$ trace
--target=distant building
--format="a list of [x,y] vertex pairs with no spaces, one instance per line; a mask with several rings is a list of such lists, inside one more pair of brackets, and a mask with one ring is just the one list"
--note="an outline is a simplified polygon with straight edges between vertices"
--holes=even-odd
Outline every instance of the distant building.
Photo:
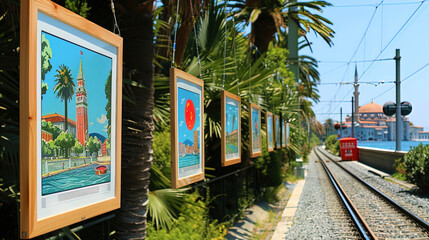
[[101,146],[101,155],[104,156],[108,155],[107,147],[107,143],[108,139],[105,139],[105,140],[102,144],[100,140]]
[[[355,137],[361,141],[396,141],[396,118],[386,116],[383,112],[383,107],[380,105],[372,102],[360,107],[358,110],[358,116],[354,118],[359,120],[355,124]],[[429,136],[429,132],[424,132],[422,127],[410,125],[410,120],[406,117],[402,116],[403,132],[402,136],[402,140],[409,141],[425,139],[425,133]],[[341,137],[351,137],[351,117],[347,116],[345,124],[347,128],[342,130],[343,135]],[[340,132],[338,129],[338,135]]]
[[[47,122],[51,122],[54,126],[58,127],[61,131],[65,131],[65,117],[59,114],[55,113],[56,114],[51,114],[43,116],[42,115],[42,120],[44,120]],[[68,118],[68,132],[72,134],[74,136],[72,137],[76,137],[76,122]]]
[[82,69],[82,59],[80,60],[80,64],[79,73],[77,79],[76,100],[76,108],[77,130],[77,137],[82,146],[85,146],[85,142],[88,141],[89,137],[88,130],[88,113],[87,109],[88,105],[87,100],[87,92],[85,86],[85,80]]
[[192,140],[194,140],[193,143],[194,143],[193,148],[193,152],[195,153],[199,153],[199,143],[198,139],[199,135],[199,131],[194,131],[193,134],[194,139]]
[[46,141],[44,142],[48,142],[52,140],[53,140],[53,134],[50,133],[42,129],[41,132],[43,141],[44,140]]

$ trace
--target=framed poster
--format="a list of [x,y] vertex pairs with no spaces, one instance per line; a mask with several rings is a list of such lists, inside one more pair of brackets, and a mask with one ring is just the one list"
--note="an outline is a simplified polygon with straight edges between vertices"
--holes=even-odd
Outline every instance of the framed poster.
[[286,123],[286,133],[285,131],[286,137],[285,135],[286,141],[286,146],[289,146],[290,142],[290,124],[288,123]]
[[204,81],[180,70],[172,68],[170,70],[170,77],[171,127],[171,146],[172,172],[171,174],[172,188],[179,188],[204,179],[204,87]]
[[282,124],[281,129],[282,134],[282,138],[281,142],[282,148],[285,148],[286,146],[286,139],[285,135],[286,137],[285,126],[286,122],[283,120],[281,124]]
[[274,121],[275,137],[275,148],[277,149],[281,149],[281,141],[280,143],[281,139],[280,128],[280,123],[279,116],[274,116]]
[[233,94],[226,91],[223,91],[221,95],[221,109],[222,143],[221,149],[222,153],[222,159],[221,163],[222,167],[227,166],[241,162],[241,98],[238,96]]
[[272,113],[267,111],[266,113],[266,117],[267,137],[267,148],[269,152],[273,151],[274,149],[274,140],[273,123],[273,117]]
[[122,38],[107,30],[52,2],[44,0],[21,1],[20,114],[20,177],[21,199],[20,232],[21,238],[31,238],[113,210],[120,207],[121,153],[122,55]]
[[262,155],[262,148],[261,127],[260,122],[261,124],[261,112],[260,107],[255,104],[251,103],[250,102],[249,109],[250,114],[249,118],[250,148],[250,157],[258,157]]

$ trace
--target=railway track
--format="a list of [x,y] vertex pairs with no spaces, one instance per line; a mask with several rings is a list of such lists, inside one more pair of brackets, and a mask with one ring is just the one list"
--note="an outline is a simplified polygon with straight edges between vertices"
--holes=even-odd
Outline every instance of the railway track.
[[361,238],[366,239],[429,239],[429,224],[425,221],[372,186],[336,162],[317,147],[315,152],[333,185],[341,199]]

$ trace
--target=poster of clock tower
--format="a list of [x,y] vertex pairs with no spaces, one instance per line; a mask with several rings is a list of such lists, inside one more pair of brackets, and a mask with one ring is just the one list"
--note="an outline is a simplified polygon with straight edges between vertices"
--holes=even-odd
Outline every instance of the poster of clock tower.
[[[76,116],[77,122],[76,120],[77,127],[76,125],[77,131],[77,137],[79,141],[85,149],[85,142],[88,141],[88,114],[87,109],[88,105],[87,100],[87,92],[85,88],[85,80],[82,69],[82,58],[80,61],[79,75],[78,73],[77,79],[76,100]],[[82,56],[82,51],[81,54]]]

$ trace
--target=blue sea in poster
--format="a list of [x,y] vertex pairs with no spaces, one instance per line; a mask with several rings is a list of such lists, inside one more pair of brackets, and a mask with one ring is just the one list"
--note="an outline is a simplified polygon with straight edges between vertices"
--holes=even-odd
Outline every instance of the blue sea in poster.
[[274,147],[273,144],[273,127],[272,123],[273,123],[272,119],[272,115],[267,115],[267,130],[268,142],[268,146],[269,148],[273,148]]
[[261,143],[260,142],[260,111],[257,109],[252,107],[252,126],[250,126],[252,129],[252,135],[253,141],[252,139],[253,147],[254,152],[259,152],[260,150]]
[[279,148],[281,147],[280,142],[280,125],[279,118],[275,118],[275,123],[276,139],[276,147]]
[[239,130],[239,102],[230,98],[226,97],[225,106],[225,121],[226,149],[226,159],[234,159],[239,157],[239,147],[238,149],[240,139]]
[[106,165],[108,169],[106,173],[102,175],[97,175],[94,169],[100,164],[93,164],[88,166],[79,168],[61,173],[55,175],[50,177],[44,178],[42,181],[42,195],[50,194],[83,187],[98,184],[105,183],[110,181],[111,172],[110,165]]
[[[200,115],[201,115],[200,102],[200,95],[192,91],[179,87],[177,92],[178,96],[178,125],[179,155],[178,163],[179,169],[182,168],[200,164],[201,161],[200,156],[201,149],[200,142],[200,124],[201,120]],[[201,88],[193,84],[189,83],[190,85],[194,85],[194,87]]]

